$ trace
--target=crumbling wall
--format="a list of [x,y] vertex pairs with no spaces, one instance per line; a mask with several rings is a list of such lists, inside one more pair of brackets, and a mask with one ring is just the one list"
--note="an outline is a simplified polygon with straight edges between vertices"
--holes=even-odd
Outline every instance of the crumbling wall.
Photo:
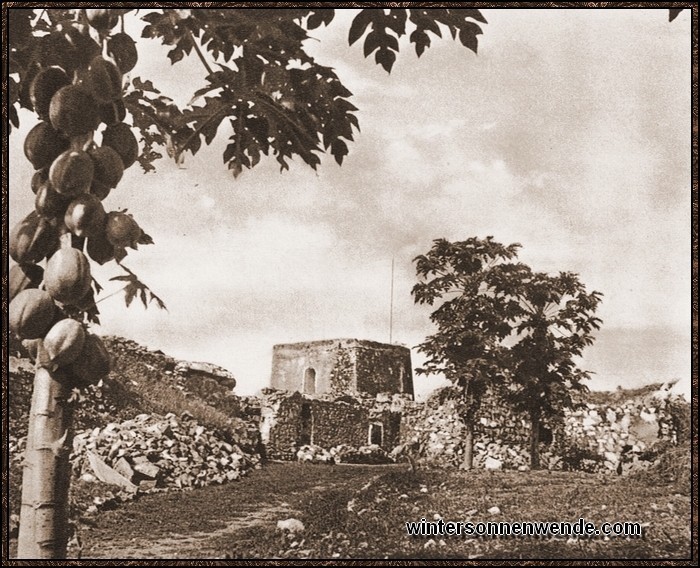
[[269,390],[263,392],[260,411],[260,426],[261,442],[265,450],[265,456],[269,459],[278,459],[289,460],[293,459],[298,445],[301,431],[301,414],[303,398],[299,392],[291,393]]
[[[379,445],[383,449],[388,452],[400,444],[400,431],[402,420],[402,415],[400,411],[394,411],[388,408],[377,407],[376,404],[372,404],[369,413],[369,424],[381,424],[382,432],[382,440]],[[372,441],[368,437],[368,442]]]
[[311,403],[311,409],[313,428],[312,432],[311,443],[324,448],[330,448],[342,444],[358,447],[368,444],[369,411],[359,404],[342,401],[336,401],[313,399]]
[[338,342],[335,363],[330,373],[330,392],[336,395],[350,393],[356,391],[356,352],[354,348],[342,342]]
[[382,441],[378,445],[388,452],[400,442],[401,413],[391,408],[389,404],[379,403],[373,398],[357,398],[347,395],[340,397],[311,397],[296,393],[266,389],[260,401],[260,423],[261,441],[265,449],[265,455],[271,459],[294,459],[297,450],[302,446],[311,444],[327,449],[342,445],[358,448],[370,444],[370,428],[374,425],[380,428]]
[[358,341],[356,349],[357,356],[356,369],[356,377],[357,391],[374,396],[380,393],[399,393],[414,394],[413,386],[410,350],[406,347],[397,345],[390,345],[367,341]]
[[[584,469],[588,471],[617,471],[619,465],[624,471],[656,442],[667,440],[673,442],[676,435],[668,401],[646,397],[610,405],[589,403],[579,410],[566,411],[562,421],[543,426],[543,431],[552,434],[540,447],[541,467],[553,469]],[[400,443],[416,443],[418,459],[437,465],[457,466],[463,463],[465,428],[459,414],[459,407],[455,401],[433,397],[424,404],[403,404]],[[483,402],[474,425],[474,467],[525,469],[529,468],[529,446],[530,424],[527,416],[514,413],[495,399],[487,397]]]
[[[307,394],[319,395],[334,394],[368,394],[372,396],[384,392],[413,394],[413,387],[410,351],[407,347],[353,339],[338,339],[311,342],[277,345],[273,347],[273,359],[271,381],[271,387],[278,390],[297,391]],[[308,371],[315,375],[315,390],[305,388],[305,375]]]
[[304,392],[304,377],[307,369],[313,369],[315,373],[315,394],[325,394],[333,391],[331,379],[355,387],[354,365],[346,363],[347,340],[328,340],[300,343],[274,345],[273,350],[273,358],[270,388],[281,390]]

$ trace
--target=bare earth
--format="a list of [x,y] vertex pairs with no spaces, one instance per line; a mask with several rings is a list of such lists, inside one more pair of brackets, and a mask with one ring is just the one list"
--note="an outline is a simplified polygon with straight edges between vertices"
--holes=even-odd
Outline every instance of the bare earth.
[[252,527],[274,528],[279,520],[294,517],[297,513],[293,505],[323,491],[361,486],[392,469],[406,466],[301,466],[297,464],[272,464],[252,473],[238,482],[191,491],[145,496],[134,502],[121,505],[118,510],[102,512],[94,518],[95,526],[82,525],[79,536],[82,547],[81,559],[186,559],[223,557],[221,543],[229,539],[241,545],[236,533]]

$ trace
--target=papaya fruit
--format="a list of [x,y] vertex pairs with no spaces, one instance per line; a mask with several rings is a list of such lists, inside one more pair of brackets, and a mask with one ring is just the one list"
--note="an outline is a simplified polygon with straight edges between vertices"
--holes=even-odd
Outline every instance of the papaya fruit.
[[43,346],[48,356],[49,361],[58,366],[67,365],[73,363],[81,352],[83,348],[86,337],[85,329],[79,322],[73,319],[67,318],[54,324],[46,334],[43,340]]
[[117,25],[120,13],[113,9],[85,9],[85,14],[90,25],[97,30],[103,32],[109,31]]
[[136,245],[142,234],[142,230],[134,219],[128,214],[120,212],[110,212],[107,217],[105,232],[107,240],[114,246],[123,248],[128,246],[133,247]]
[[44,286],[49,295],[55,300],[67,305],[72,305],[82,299],[90,288],[92,279],[88,259],[82,252],[75,248],[63,247],[54,253],[48,261],[44,273]]
[[111,62],[98,55],[92,60],[84,77],[83,83],[95,100],[99,103],[103,104],[113,102],[122,98],[122,78],[121,73],[117,67]]
[[43,279],[43,268],[37,264],[31,263],[16,264],[10,269],[9,274],[8,291],[10,299],[14,298],[18,293],[26,289],[37,288]]
[[31,182],[31,186],[32,192],[36,195],[41,185],[47,181],[49,172],[49,166],[48,166],[36,171],[33,175]]
[[68,371],[79,384],[93,384],[106,377],[109,373],[111,369],[111,359],[107,350],[104,344],[100,338],[93,334],[87,334],[84,343],[83,348],[72,365],[67,368]]
[[81,150],[67,150],[55,159],[50,168],[49,173],[49,180],[53,189],[62,195],[69,197],[74,197],[89,190],[93,179],[94,171],[94,165],[92,160],[88,154]]
[[100,105],[99,110],[100,119],[104,123],[109,126],[115,125],[123,121],[126,116],[126,109],[122,100],[118,100]]
[[135,66],[138,60],[138,54],[135,42],[127,33],[118,33],[111,36],[107,43],[107,52],[115,62],[122,74],[130,72]]
[[53,190],[49,181],[47,180],[38,189],[35,199],[35,211],[41,216],[48,219],[56,218],[63,216],[71,199],[64,196]]
[[44,50],[53,50],[55,54],[47,56],[49,61],[64,68],[70,77],[74,71],[86,69],[92,59],[102,51],[102,47],[90,35],[88,27],[81,24],[70,24],[64,21],[59,29],[46,36],[48,40]]
[[89,194],[82,194],[70,202],[65,212],[64,219],[65,225],[71,233],[78,237],[87,237],[101,230],[104,226],[106,219],[106,213],[101,202],[96,196]]
[[25,139],[24,144],[24,152],[27,159],[31,162],[34,169],[39,170],[50,165],[56,158],[69,147],[69,141],[58,133],[48,122],[40,122],[30,130]]
[[21,221],[14,226],[9,235],[9,253],[11,258],[19,263],[35,263],[52,254],[59,247],[58,230],[46,219],[41,217],[36,211],[32,211]]
[[37,289],[27,289],[18,293],[9,304],[9,328],[19,339],[35,339],[43,337],[50,328],[55,316],[56,307],[50,295],[45,291]]
[[70,138],[84,134],[96,129],[100,122],[98,103],[92,97],[81,85],[68,85],[58,90],[51,100],[49,111],[49,116],[52,127],[67,137]]
[[56,92],[63,87],[71,84],[71,80],[63,69],[59,67],[53,66],[42,70],[35,76],[30,85],[29,95],[34,110],[38,115],[41,120],[49,121],[49,109],[51,100]]
[[94,170],[93,182],[111,189],[117,186],[123,175],[124,169],[123,161],[115,149],[109,146],[96,147],[88,152],[93,162]]
[[102,145],[111,147],[118,153],[122,160],[125,169],[130,167],[137,159],[139,152],[139,148],[138,143],[130,127],[124,123],[120,123],[113,126],[108,126],[103,133]]
[[103,230],[102,232],[98,232],[88,237],[86,247],[87,255],[94,261],[101,265],[103,265],[115,258],[115,254],[114,245],[108,240]]
[[97,181],[93,180],[89,193],[97,198],[102,201],[111,193],[112,188]]

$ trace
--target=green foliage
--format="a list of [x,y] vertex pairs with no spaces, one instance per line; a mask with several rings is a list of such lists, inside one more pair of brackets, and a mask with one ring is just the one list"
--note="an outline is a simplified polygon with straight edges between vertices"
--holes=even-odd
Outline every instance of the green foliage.
[[444,239],[435,240],[432,248],[427,254],[418,256],[415,260],[419,281],[411,290],[416,303],[429,305],[440,304],[429,317],[438,329],[419,346],[419,350],[428,356],[425,365],[416,371],[420,374],[443,373],[452,383],[460,388],[464,397],[465,413],[472,414],[477,410],[488,383],[502,382],[502,362],[503,340],[511,334],[511,327],[504,318],[506,311],[514,309],[504,289],[508,274],[520,266],[511,262],[516,256],[520,245],[512,244],[506,247],[494,241],[492,237],[481,239],[474,237],[461,242],[452,243]]
[[[330,153],[340,166],[359,127],[355,107],[350,101],[352,95],[332,68],[320,64],[305,51],[310,31],[333,22],[334,9],[266,9],[166,8],[155,10],[114,10],[122,18],[139,18],[144,23],[140,37],[156,40],[169,47],[168,58],[173,65],[195,55],[205,69],[204,86],[193,91],[191,101],[181,109],[149,80],[134,76],[127,85],[123,100],[134,127],[140,131],[143,148],[138,160],[145,172],[154,170],[153,162],[163,156],[162,149],[179,164],[187,153],[196,154],[204,144],[211,144],[219,134],[228,138],[222,159],[234,176],[257,165],[263,156],[274,156],[282,171],[289,168],[288,161],[296,156],[315,170],[320,163],[320,154]],[[32,109],[28,94],[30,82],[40,69],[53,65],[62,66],[68,74],[79,73],[100,50],[98,43],[109,39],[111,32],[126,35],[118,25],[113,31],[91,29],[82,9],[52,9],[40,11],[13,8],[9,10],[11,55],[9,88],[11,125],[18,126],[17,106]],[[407,21],[414,29],[409,36],[419,57],[431,42],[428,32],[442,38],[441,27],[447,29],[453,38],[475,52],[481,28],[471,20],[487,23],[476,9],[372,9],[360,10],[349,31],[349,44],[355,43],[368,31],[364,41],[365,57],[375,53],[375,61],[390,73],[399,50],[399,38],[407,33]]]
[[[452,243],[444,239],[435,240],[431,251],[415,258],[419,282],[411,289],[416,303],[431,305],[439,304],[429,317],[438,329],[418,347],[428,358],[423,368],[418,369],[419,374],[443,373],[455,385],[461,387],[467,409],[465,416],[468,424],[488,387],[499,394],[517,411],[529,413],[536,433],[541,419],[561,416],[565,408],[572,408],[576,403],[576,394],[588,389],[583,382],[589,375],[578,368],[575,360],[594,339],[593,332],[599,328],[601,320],[594,315],[602,296],[597,292],[588,293],[576,274],[564,272],[554,276],[536,272],[516,259],[520,244],[503,245],[488,237],[484,239],[473,237],[464,241]],[[533,466],[537,465],[537,439],[532,438]]]
[[126,272],[126,274],[110,278],[110,281],[122,281],[127,283],[123,288],[125,295],[125,302],[127,307],[130,305],[134,298],[139,297],[143,305],[146,309],[150,302],[154,302],[159,309],[163,309],[167,311],[166,305],[147,285],[140,281],[137,275],[120,263],[120,267]]

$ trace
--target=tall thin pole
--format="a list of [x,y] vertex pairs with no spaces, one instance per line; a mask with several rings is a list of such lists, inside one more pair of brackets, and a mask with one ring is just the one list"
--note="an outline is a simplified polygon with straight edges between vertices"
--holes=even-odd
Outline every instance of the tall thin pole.
[[393,334],[393,306],[394,284],[394,257],[392,257],[391,268],[391,273],[390,296],[390,310],[389,333],[389,343],[392,344]]

